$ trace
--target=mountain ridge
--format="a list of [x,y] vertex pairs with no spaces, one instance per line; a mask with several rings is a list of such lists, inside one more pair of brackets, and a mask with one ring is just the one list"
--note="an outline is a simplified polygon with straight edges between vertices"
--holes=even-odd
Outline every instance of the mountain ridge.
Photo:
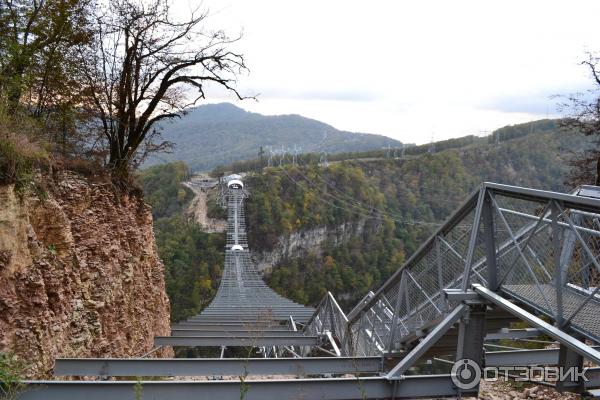
[[256,158],[261,147],[268,157],[268,145],[275,151],[283,147],[293,151],[295,145],[299,152],[323,152],[331,153],[377,149],[387,146],[401,146],[401,142],[385,136],[375,134],[343,131],[323,122],[296,114],[266,115],[247,111],[230,103],[205,104],[191,109],[180,118],[160,125],[164,138],[174,144],[173,153],[153,155],[144,163],[144,167],[175,161],[184,161],[193,171],[206,170],[236,160],[244,160]]

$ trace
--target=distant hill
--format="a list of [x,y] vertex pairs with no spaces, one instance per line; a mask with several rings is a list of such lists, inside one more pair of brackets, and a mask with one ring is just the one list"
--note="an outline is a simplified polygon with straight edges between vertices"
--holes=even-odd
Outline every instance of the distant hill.
[[186,162],[193,171],[205,170],[234,161],[256,158],[260,147],[272,146],[278,149],[282,147],[291,148],[295,145],[301,148],[301,152],[317,152],[324,151],[331,153],[380,149],[385,146],[400,146],[401,142],[381,135],[358,133],[337,130],[333,127],[324,123],[297,115],[267,116],[246,111],[229,103],[203,105],[191,110],[183,117],[162,125],[164,138],[174,143],[175,147],[171,154],[160,154],[152,157],[145,163],[144,167],[152,165],[180,160]]
[[[498,146],[530,135],[553,134],[559,135],[559,120],[543,119],[535,121],[502,127],[494,131],[488,136],[479,136],[469,135],[461,137],[448,139],[420,145],[408,144],[403,147],[380,148],[363,151],[344,152],[328,155],[327,162],[334,162],[359,159],[365,161],[374,161],[379,159],[402,158],[411,158],[425,154],[436,153],[451,149],[460,150],[475,148],[479,149],[483,146],[493,145]],[[255,171],[266,166],[267,159],[253,158],[255,159],[238,161],[220,166],[211,171],[215,174],[222,174],[230,171],[238,173],[242,172]],[[320,161],[319,153],[304,153],[297,158],[297,164],[313,164]],[[577,146],[587,146],[588,141],[577,140],[573,148],[566,146],[571,151],[583,150]],[[283,164],[292,164],[292,158],[283,159]]]

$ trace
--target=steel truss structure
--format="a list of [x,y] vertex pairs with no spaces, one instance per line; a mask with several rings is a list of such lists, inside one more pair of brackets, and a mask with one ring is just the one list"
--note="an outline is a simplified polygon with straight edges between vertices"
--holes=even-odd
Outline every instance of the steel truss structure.
[[[344,313],[330,292],[314,310],[277,295],[262,280],[250,255],[246,234],[243,201],[246,193],[240,189],[228,189],[228,227],[225,266],[221,284],[213,302],[199,315],[173,325],[171,337],[156,337],[156,346],[246,346],[260,349],[261,358],[231,359],[57,359],[54,373],[58,376],[94,376],[103,378],[132,376],[240,377],[232,380],[92,381],[31,381],[21,399],[132,398],[141,385],[143,398],[162,399],[209,398],[261,399],[270,398],[337,399],[451,397],[477,394],[478,382],[466,389],[448,369],[455,361],[469,358],[480,367],[501,366],[543,366],[582,367],[585,360],[600,365],[600,353],[595,345],[600,341],[600,287],[591,286],[600,279],[600,188],[585,186],[569,194],[529,189],[485,182],[380,288],[367,294],[349,313]],[[600,369],[590,369],[587,382],[578,377],[555,384],[556,389],[580,392],[600,387]],[[497,342],[501,338],[550,344],[554,347],[531,350],[504,347]],[[446,374],[427,373],[427,360],[448,366]],[[530,327],[515,330],[511,323],[524,320]],[[264,375],[280,375],[282,379],[264,379]]]

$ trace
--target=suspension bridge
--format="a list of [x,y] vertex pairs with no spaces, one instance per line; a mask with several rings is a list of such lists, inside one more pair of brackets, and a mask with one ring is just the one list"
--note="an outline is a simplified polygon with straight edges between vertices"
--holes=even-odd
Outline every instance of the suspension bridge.
[[[573,374],[560,381],[543,381],[561,391],[594,393],[600,386],[600,318],[600,262],[600,188],[583,186],[568,194],[489,183],[482,184],[382,286],[370,292],[346,314],[329,292],[315,309],[295,303],[275,293],[263,282],[251,258],[246,235],[244,209],[245,192],[241,183],[227,189],[228,226],[223,277],[214,301],[199,314],[172,326],[171,336],[154,338],[156,346],[220,348],[219,358],[57,359],[54,367],[55,380],[29,381],[20,399],[130,398],[167,399],[209,398],[230,399],[336,399],[454,397],[478,395],[479,382],[471,372],[491,367],[539,367],[588,368],[584,376]],[[542,343],[544,348],[530,349],[501,345],[505,339]],[[227,348],[249,348],[249,358],[229,358]],[[527,327],[515,328],[514,322],[524,322]]]

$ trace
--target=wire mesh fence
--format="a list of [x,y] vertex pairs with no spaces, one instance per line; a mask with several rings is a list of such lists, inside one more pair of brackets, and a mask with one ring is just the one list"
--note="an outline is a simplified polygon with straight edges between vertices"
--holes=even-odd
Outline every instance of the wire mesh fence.
[[[596,199],[576,192],[569,195],[493,184],[483,184],[446,222],[388,281],[371,296],[365,299],[349,314],[347,331],[351,337],[348,351],[357,356],[370,356],[400,349],[406,340],[413,339],[416,332],[421,332],[435,325],[456,306],[447,300],[444,289],[469,289],[471,284],[478,283],[518,300],[553,319],[560,327],[572,329],[593,340],[600,340],[600,324],[596,321],[600,307],[600,193]],[[326,301],[318,308],[318,321],[326,321],[329,317]],[[321,329],[332,329],[325,322]]]

